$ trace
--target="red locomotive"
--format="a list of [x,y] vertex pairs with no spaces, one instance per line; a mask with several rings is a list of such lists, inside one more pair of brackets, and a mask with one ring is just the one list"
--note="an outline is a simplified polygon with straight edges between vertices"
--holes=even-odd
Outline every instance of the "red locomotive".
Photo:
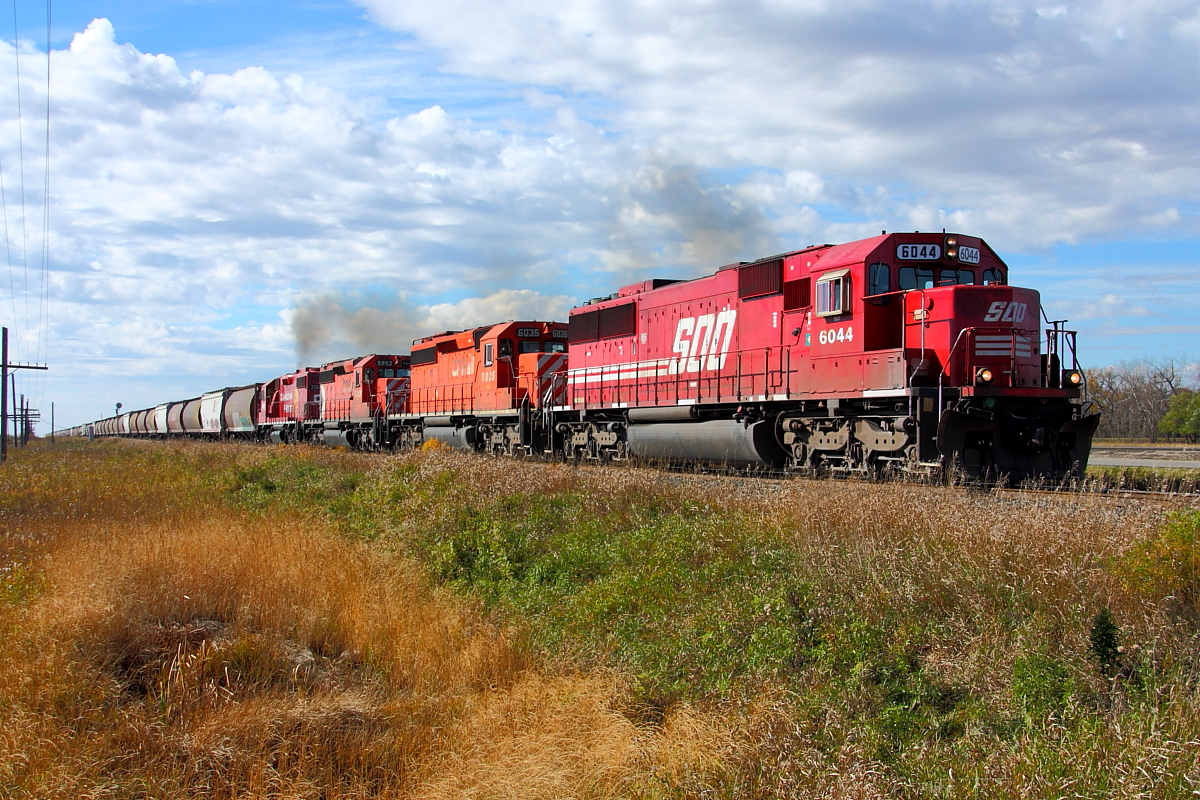
[[568,326],[560,322],[512,321],[465,331],[451,331],[415,341],[412,352],[412,388],[404,438],[435,439],[449,445],[508,455],[544,451],[549,444],[545,417],[540,415],[554,403],[561,403],[561,389],[554,395],[555,376],[566,370]]
[[389,417],[404,413],[407,407],[409,375],[409,356],[371,355],[327,364],[319,368],[304,368],[266,383],[262,387],[256,422],[260,438],[279,443],[309,441],[326,444],[369,449],[387,444],[387,421]]
[[[511,322],[420,338],[409,356],[368,356],[299,370],[259,386],[252,428],[260,440],[321,442],[365,449],[414,445],[427,440],[495,454],[553,454],[574,460],[640,458],[743,465],[809,472],[928,474],[949,469],[977,477],[1060,478],[1082,473],[1099,417],[1080,402],[1084,379],[1076,360],[1075,333],[1054,322],[1044,329],[1038,292],[1009,286],[1007,265],[979,238],[953,234],[895,233],[839,245],[824,245],[724,267],[698,280],[646,280],[572,310],[569,323]],[[173,405],[164,412],[94,422],[96,431],[124,435],[196,434],[187,423],[172,426]]]
[[722,268],[713,275],[689,281],[651,281],[625,287],[612,296],[571,311],[570,369],[566,377],[570,410],[580,412],[578,421],[564,422],[564,454],[619,458],[627,456],[756,464],[800,470],[928,472],[951,464],[973,476],[1062,477],[1085,466],[1098,415],[1085,413],[1078,402],[1083,378],[1075,359],[1075,333],[1053,326],[1042,341],[1038,292],[1008,286],[1006,266],[982,240],[956,234],[890,234],[837,246],[825,245]]

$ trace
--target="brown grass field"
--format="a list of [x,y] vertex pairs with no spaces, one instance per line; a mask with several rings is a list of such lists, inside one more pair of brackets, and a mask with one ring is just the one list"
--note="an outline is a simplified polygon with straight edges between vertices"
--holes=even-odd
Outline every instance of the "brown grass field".
[[1186,797],[1200,794],[1200,515],[1180,502],[1081,495],[1013,497],[943,487],[705,477],[632,469],[507,462],[434,451],[387,458],[316,449],[109,441],[34,444],[0,468],[0,798],[235,798]]

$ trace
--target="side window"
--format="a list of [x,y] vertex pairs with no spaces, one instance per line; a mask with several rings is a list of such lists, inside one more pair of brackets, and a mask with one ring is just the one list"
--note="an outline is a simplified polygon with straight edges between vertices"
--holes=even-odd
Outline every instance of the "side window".
[[494,343],[488,343],[484,345],[484,367],[492,366],[494,362]]
[[900,290],[911,290],[929,288],[933,287],[934,275],[932,268],[901,267],[898,273],[898,282]]
[[364,371],[365,379],[367,382],[371,382],[374,378],[374,371],[370,368],[366,368]]
[[983,271],[982,282],[985,285],[1003,285],[1004,283],[1003,272],[998,269],[990,268]]
[[890,269],[889,265],[881,263],[871,264],[869,270],[869,282],[868,295],[874,295],[884,294],[890,291]]
[[512,356],[512,339],[501,339],[499,342],[499,357]]
[[817,301],[817,315],[823,317],[840,315],[849,311],[848,297],[850,280],[848,270],[840,270],[822,276],[818,279],[816,287]]

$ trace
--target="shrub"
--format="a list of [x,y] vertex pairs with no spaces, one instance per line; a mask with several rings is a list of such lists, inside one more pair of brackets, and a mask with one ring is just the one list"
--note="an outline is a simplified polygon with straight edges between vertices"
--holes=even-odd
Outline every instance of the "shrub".
[[1175,608],[1191,617],[1200,616],[1200,510],[1172,513],[1161,527],[1157,536],[1133,548],[1126,556],[1119,570],[1130,586],[1149,595],[1155,600],[1172,599]]

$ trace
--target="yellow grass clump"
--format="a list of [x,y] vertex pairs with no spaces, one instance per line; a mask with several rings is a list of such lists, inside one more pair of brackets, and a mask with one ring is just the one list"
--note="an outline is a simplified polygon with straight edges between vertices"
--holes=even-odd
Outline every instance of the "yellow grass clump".
[[[4,555],[36,578],[0,605],[0,797],[264,797],[295,798],[410,797],[613,797],[655,786],[660,763],[671,776],[705,769],[723,757],[721,736],[699,735],[700,724],[636,725],[627,684],[614,673],[545,675],[529,664],[504,628],[485,619],[474,605],[435,589],[405,556],[347,540],[322,519],[300,513],[251,515],[219,502],[225,484],[154,471],[155,459],[130,448],[117,458],[89,453],[26,455],[25,472],[8,475],[3,511]],[[242,456],[197,446],[184,456],[210,470]],[[71,481],[68,457],[79,458],[81,487]],[[125,487],[125,498],[95,497]]]

